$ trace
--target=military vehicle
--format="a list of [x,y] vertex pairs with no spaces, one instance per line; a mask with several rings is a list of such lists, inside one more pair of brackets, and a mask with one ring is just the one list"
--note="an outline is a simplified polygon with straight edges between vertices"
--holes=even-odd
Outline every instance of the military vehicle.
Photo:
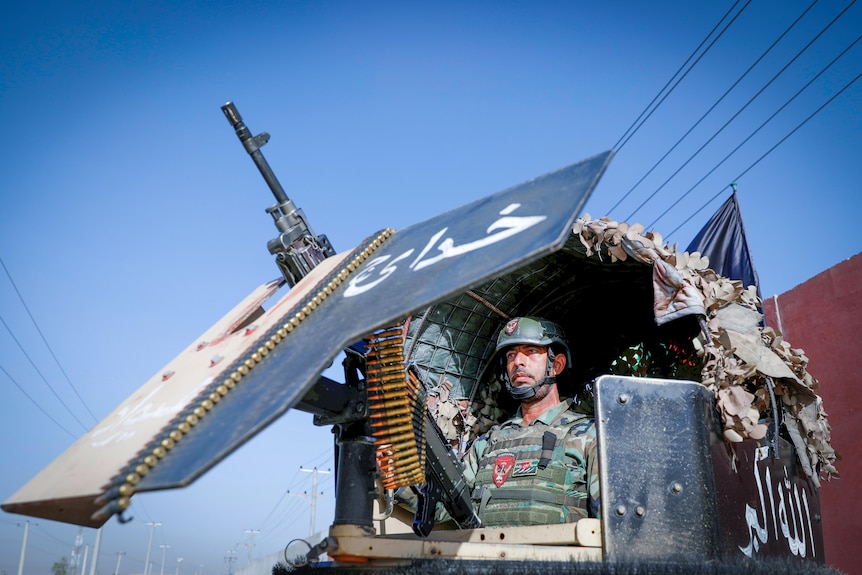
[[[231,102],[222,109],[277,199],[269,209],[279,233],[268,245],[283,277],[261,285],[3,505],[5,511],[93,527],[123,513],[135,493],[187,486],[291,408],[313,413],[313,425],[332,427],[335,434],[335,510],[328,536],[275,568],[303,572],[669,572],[831,572],[824,562],[818,491],[821,477],[837,475],[827,421],[804,355],[763,324],[755,291],[714,273],[698,255],[676,251],[643,227],[579,215],[614,153],[605,152],[401,230],[379,230],[354,249],[337,254],[325,236],[315,234],[302,211],[288,198],[260,151],[269,134],[253,136]],[[514,410],[489,365],[497,332],[514,316],[549,316],[566,329],[575,362],[562,389],[596,418],[601,477],[601,515],[559,525],[483,527],[459,463],[468,443]],[[338,356],[343,357],[344,382],[321,375]],[[398,502],[398,493],[415,495],[413,512]],[[449,520],[434,520],[442,508]]]

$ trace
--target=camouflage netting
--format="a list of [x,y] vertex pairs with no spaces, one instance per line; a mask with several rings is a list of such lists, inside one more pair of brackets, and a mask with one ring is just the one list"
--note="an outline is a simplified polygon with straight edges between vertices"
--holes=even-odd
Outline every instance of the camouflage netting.
[[[807,371],[807,359],[802,350],[792,348],[775,329],[763,326],[755,289],[720,276],[708,268],[708,261],[696,253],[679,252],[663,243],[661,236],[642,227],[588,216],[578,219],[563,249],[413,316],[406,343],[409,359],[420,368],[431,395],[430,407],[448,439],[462,447],[516,408],[500,387],[488,365],[496,335],[510,317],[539,314],[563,325],[575,356],[568,383],[561,391],[589,406],[589,381],[604,373],[699,380],[714,392],[727,442],[763,439],[774,412],[784,413],[780,423],[798,450],[803,467],[817,485],[820,475],[837,478],[836,454],[830,445],[830,429],[817,388],[819,384]],[[784,409],[772,408],[779,401]]]
[[703,363],[701,382],[715,393],[717,406],[723,422],[725,439],[732,442],[764,438],[768,427],[760,422],[772,413],[771,394],[779,397],[784,406],[783,424],[798,450],[803,467],[817,485],[821,473],[828,478],[839,476],[834,465],[837,457],[830,444],[830,427],[820,397],[815,393],[820,383],[807,372],[808,360],[802,349],[793,349],[775,329],[761,325],[761,305],[754,286],[743,287],[741,283],[720,276],[708,267],[708,260],[697,253],[689,254],[664,245],[659,234],[645,232],[642,226],[615,222],[608,219],[590,220],[589,215],[577,221],[573,231],[579,238],[589,255],[607,253],[613,261],[631,258],[656,266],[669,265],[679,274],[679,293],[694,288],[706,312],[706,329],[710,337],[695,339],[698,355]]

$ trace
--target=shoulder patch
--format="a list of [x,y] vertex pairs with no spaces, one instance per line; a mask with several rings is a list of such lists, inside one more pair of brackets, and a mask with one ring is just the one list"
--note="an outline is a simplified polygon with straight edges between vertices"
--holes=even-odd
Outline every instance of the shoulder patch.
[[505,483],[509,476],[515,463],[515,457],[513,453],[502,453],[496,457],[492,478],[495,485],[499,488]]

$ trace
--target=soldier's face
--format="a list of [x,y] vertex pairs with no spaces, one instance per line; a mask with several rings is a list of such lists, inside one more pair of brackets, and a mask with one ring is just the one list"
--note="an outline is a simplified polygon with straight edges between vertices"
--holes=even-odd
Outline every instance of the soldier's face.
[[536,385],[544,380],[547,369],[548,352],[545,346],[530,344],[519,344],[507,349],[505,355],[507,372],[512,385],[515,387]]

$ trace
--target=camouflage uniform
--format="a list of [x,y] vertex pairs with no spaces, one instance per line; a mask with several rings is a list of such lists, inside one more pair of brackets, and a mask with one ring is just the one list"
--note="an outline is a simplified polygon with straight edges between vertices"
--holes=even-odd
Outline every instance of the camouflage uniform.
[[493,428],[476,440],[465,458],[465,476],[472,489],[473,499],[486,526],[543,524],[573,522],[586,516],[599,517],[599,482],[596,431],[593,419],[571,409],[571,400],[566,400],[545,412],[528,426],[523,425],[520,409],[513,418]]

